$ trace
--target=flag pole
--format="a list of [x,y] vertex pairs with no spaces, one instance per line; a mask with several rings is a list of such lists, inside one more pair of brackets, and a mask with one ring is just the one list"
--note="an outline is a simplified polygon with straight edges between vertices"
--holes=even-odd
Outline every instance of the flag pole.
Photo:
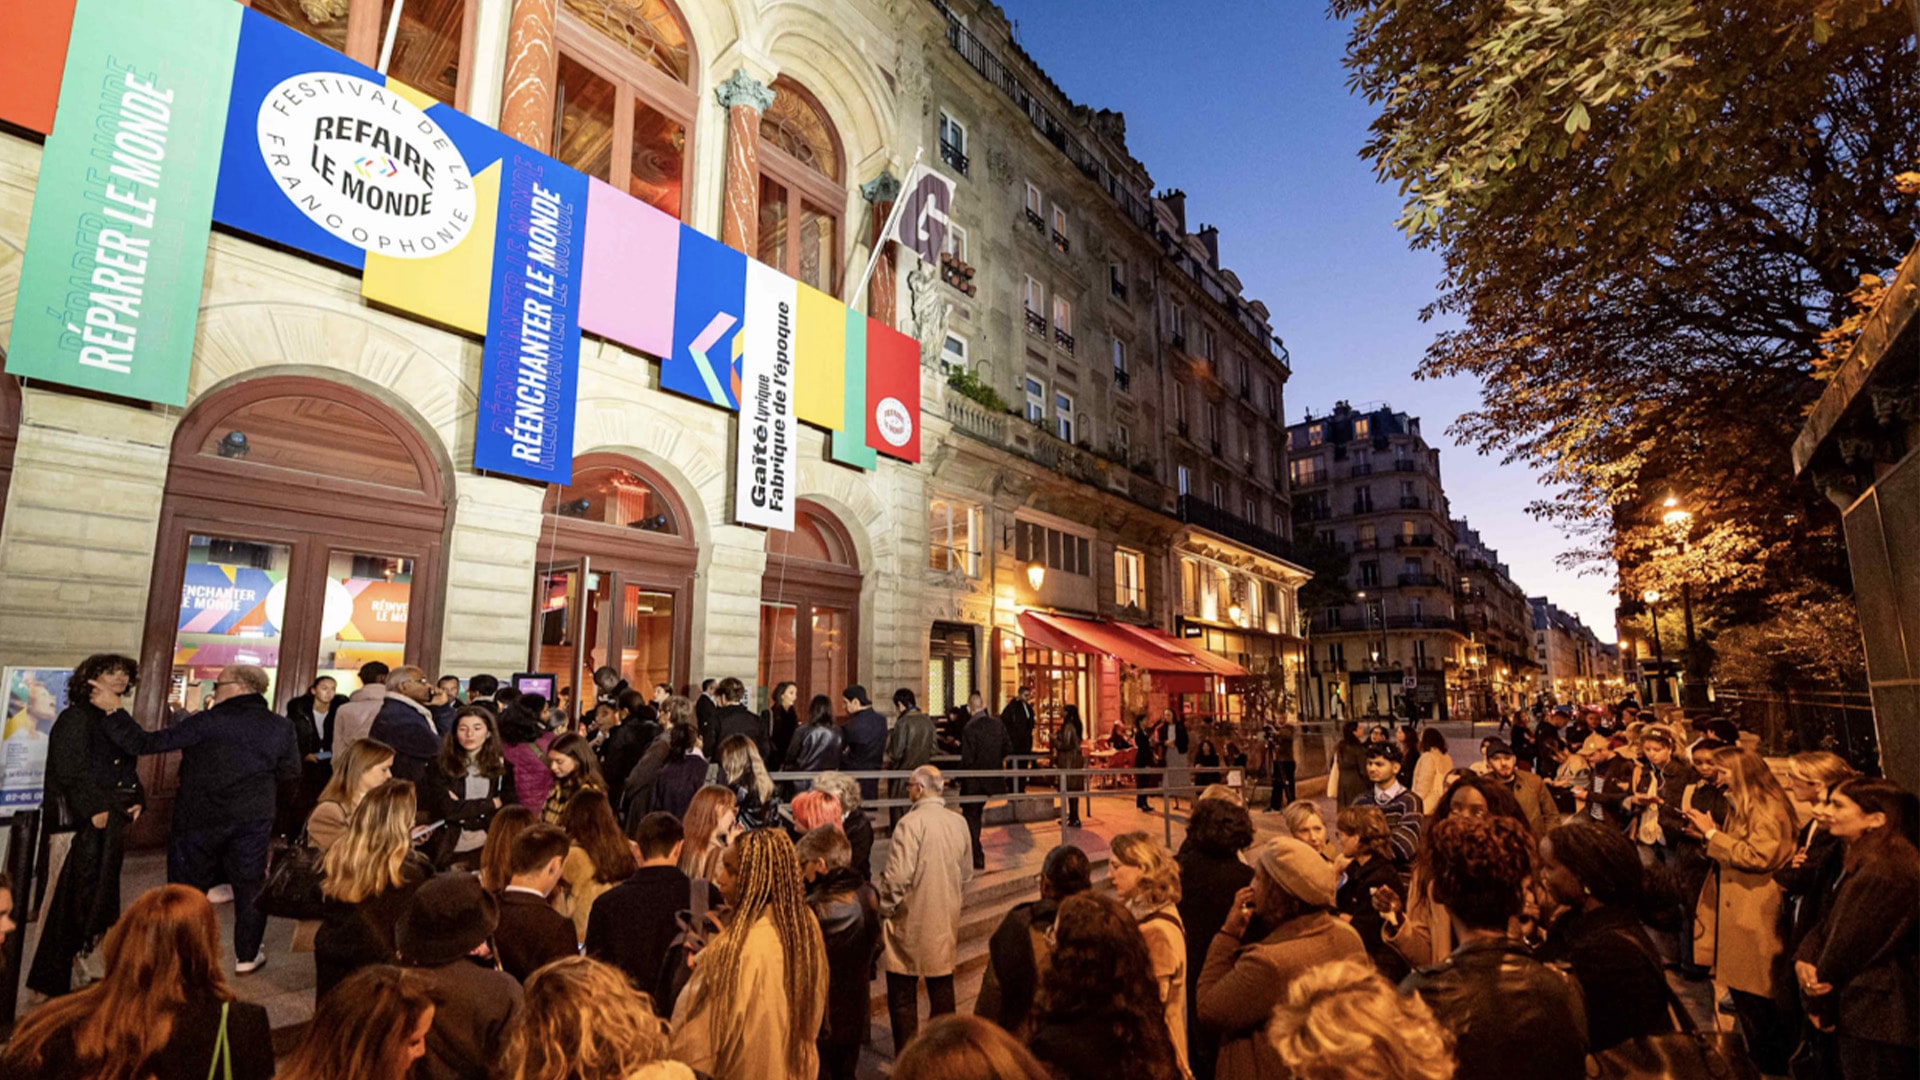
[[[859,302],[875,270],[884,246],[892,235],[905,206],[905,199],[896,196],[893,207],[874,244],[873,251],[856,287],[846,302],[848,307],[857,310]],[[924,152],[924,146],[916,147],[916,154],[902,182],[901,194],[904,195],[909,188]]]

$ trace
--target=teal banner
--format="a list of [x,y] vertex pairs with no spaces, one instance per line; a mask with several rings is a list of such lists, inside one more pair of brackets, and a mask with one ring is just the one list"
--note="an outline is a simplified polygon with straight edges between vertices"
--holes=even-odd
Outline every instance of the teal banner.
[[218,170],[243,9],[239,3],[166,4],[163,18],[151,0],[78,0],[54,124],[42,157],[6,366],[8,373],[176,407],[186,398]]

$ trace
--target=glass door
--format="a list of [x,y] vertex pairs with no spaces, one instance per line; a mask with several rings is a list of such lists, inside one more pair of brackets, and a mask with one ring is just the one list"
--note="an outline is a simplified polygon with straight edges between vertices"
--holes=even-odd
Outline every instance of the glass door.
[[269,701],[276,700],[292,549],[291,545],[195,533],[189,535],[172,656],[168,705],[191,712],[210,704],[213,684],[221,668],[230,664],[253,664],[265,669],[270,680]]
[[622,581],[620,589],[621,602],[618,614],[622,645],[619,669],[631,687],[649,695],[651,686],[658,683],[672,684],[673,630],[675,599],[672,593],[649,589]]
[[404,664],[414,567],[412,559],[336,549],[329,552],[315,676],[332,676],[342,688],[357,686],[357,671],[363,664],[379,660],[391,669]]
[[588,559],[582,558],[536,566],[533,619],[534,629],[530,667],[533,672],[553,674],[556,678],[556,693],[563,688],[571,693],[580,683],[580,674],[586,659],[591,603]]

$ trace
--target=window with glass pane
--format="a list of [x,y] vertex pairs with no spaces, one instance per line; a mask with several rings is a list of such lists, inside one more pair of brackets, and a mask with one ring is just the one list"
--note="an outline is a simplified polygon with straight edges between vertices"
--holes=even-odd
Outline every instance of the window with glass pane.
[[776,180],[763,176],[761,180],[760,199],[758,213],[758,245],[757,258],[767,265],[784,270],[788,264],[789,241],[788,228],[788,189]]
[[631,686],[644,692],[655,683],[671,683],[674,601],[673,594],[647,590],[631,584],[623,587],[621,622],[624,636],[619,667],[623,676]]
[[627,186],[631,195],[676,218],[682,215],[686,136],[683,124],[637,99],[633,104],[632,138]]
[[[457,105],[460,57],[466,30],[466,0],[404,0],[386,71],[390,76],[446,104]],[[250,0],[252,9],[369,66],[378,65],[397,0]],[[367,42],[363,51],[348,49],[347,31],[351,16],[357,14],[376,24],[378,35]]]
[[760,611],[760,649],[758,671],[758,686],[771,687],[782,681],[791,681],[797,679],[797,622],[798,610],[795,605],[762,603]]
[[344,686],[354,684],[355,674],[364,663],[378,661],[394,668],[404,663],[407,623],[409,618],[413,564],[411,559],[336,550],[330,553],[317,666],[318,675],[332,675]]
[[1115,602],[1119,607],[1144,606],[1144,595],[1142,577],[1142,557],[1140,553],[1123,549],[1115,549]]
[[564,163],[592,177],[609,179],[612,173],[614,136],[616,125],[616,91],[614,83],[587,67],[572,55],[563,51],[559,57],[555,101],[559,121],[554,143],[556,157]]
[[1044,395],[1044,388],[1039,380],[1030,377],[1025,380],[1026,420],[1037,423],[1043,421],[1045,412]]
[[209,686],[227,664],[249,664],[265,668],[269,678],[269,701],[277,699],[273,687],[277,680],[291,549],[289,545],[194,534],[189,539],[177,624],[169,701],[194,711],[208,704]]
[[830,213],[809,203],[802,202],[798,224],[798,263],[795,278],[820,290],[829,292],[834,288],[831,276],[834,263],[834,244],[833,235],[835,219]]
[[1055,392],[1055,433],[1062,441],[1073,442],[1075,437],[1074,401],[1071,395],[1062,392]]
[[971,575],[977,572],[977,546],[975,534],[979,511],[974,507],[948,499],[935,499],[930,505],[930,566],[935,570],[961,572]]
[[538,671],[557,674],[556,689],[575,685],[574,659],[581,623],[581,605],[586,602],[581,594],[585,584],[579,571],[571,568],[556,568],[540,572],[536,578],[536,595],[538,599]]
[[563,488],[549,488],[544,512],[560,517],[666,535],[679,535],[679,529],[663,496],[647,481],[629,471],[615,467],[600,466],[575,470],[573,483]]
[[849,666],[851,618],[846,610],[815,606],[811,611],[811,688],[813,693],[824,693],[831,697],[838,695],[853,681]]

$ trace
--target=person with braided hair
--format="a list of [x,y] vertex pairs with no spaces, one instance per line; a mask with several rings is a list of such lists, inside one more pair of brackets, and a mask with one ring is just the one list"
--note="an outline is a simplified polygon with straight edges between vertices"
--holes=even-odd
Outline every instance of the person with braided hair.
[[727,847],[723,860],[723,890],[731,901],[732,915],[725,929],[699,953],[689,982],[673,1010],[671,1045],[673,1058],[718,1080],[812,1080],[819,1068],[816,1040],[824,1016],[828,983],[827,961],[821,930],[806,901],[798,856],[784,830],[764,829],[745,833]]

